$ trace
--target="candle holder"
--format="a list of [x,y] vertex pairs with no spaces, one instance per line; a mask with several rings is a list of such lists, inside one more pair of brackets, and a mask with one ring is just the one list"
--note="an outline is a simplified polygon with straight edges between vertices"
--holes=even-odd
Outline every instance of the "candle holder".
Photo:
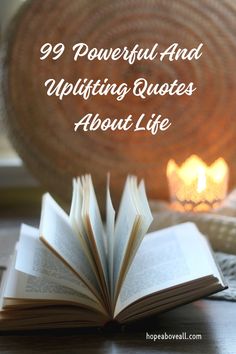
[[171,199],[171,203],[159,200],[151,201],[151,207],[154,219],[150,231],[158,230],[181,223],[188,222],[192,222],[196,224],[198,228],[210,241],[214,251],[236,254],[236,189],[232,191],[228,196],[227,193],[229,170],[228,166],[223,158],[219,158],[212,164],[208,167],[197,155],[192,155],[179,167],[174,160],[170,160],[167,166],[167,175],[169,186]]
[[219,158],[212,164],[208,167],[197,155],[192,155],[179,167],[174,160],[169,160],[167,167],[167,175],[171,200],[171,206],[174,210],[181,211],[205,212],[219,207],[221,203],[225,198],[227,194],[229,170],[228,166],[223,158]]

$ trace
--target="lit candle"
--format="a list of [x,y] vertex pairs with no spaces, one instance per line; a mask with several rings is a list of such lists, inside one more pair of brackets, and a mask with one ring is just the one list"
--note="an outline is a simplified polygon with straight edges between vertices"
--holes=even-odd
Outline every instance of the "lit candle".
[[168,162],[167,169],[167,175],[169,186],[172,205],[173,208],[180,211],[207,211],[211,209],[217,208],[224,199],[227,193],[229,171],[228,166],[223,158],[219,158],[208,167],[197,155],[192,155],[179,167],[173,159]]

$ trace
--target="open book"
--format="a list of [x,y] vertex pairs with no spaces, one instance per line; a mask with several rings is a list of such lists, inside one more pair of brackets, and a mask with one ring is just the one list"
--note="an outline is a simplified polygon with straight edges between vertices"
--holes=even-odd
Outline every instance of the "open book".
[[108,184],[106,194],[106,222],[103,224],[91,178],[88,174],[73,181],[73,193],[70,214],[66,214],[48,193],[43,196],[41,217],[39,230],[22,224],[19,240],[2,283],[1,294],[0,330],[94,326],[101,326],[112,320],[124,323],[167,310],[198,298],[223,289],[224,284],[206,240],[200,233],[194,224],[188,223],[145,235],[152,220],[143,182],[139,184],[134,176],[127,177],[117,217],[113,208]]

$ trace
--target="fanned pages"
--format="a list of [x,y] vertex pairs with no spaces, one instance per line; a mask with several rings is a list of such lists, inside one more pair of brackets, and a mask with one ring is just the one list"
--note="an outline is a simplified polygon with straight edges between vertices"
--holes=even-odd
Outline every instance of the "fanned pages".
[[107,180],[106,201],[106,225],[107,247],[108,266],[109,274],[110,296],[113,304],[114,290],[114,239],[115,217],[115,211],[113,207],[110,192],[110,177],[109,175]]
[[138,182],[135,176],[127,176],[116,221],[110,190],[110,176],[108,176],[106,190],[106,219],[103,223],[90,174],[74,179],[72,199],[69,216],[48,193],[43,196],[40,225],[39,230],[26,225],[21,226],[19,241],[11,258],[1,286],[0,297],[0,330],[96,326],[101,326],[110,321],[124,323],[164,311],[225,288],[224,282],[216,264],[208,243],[205,238],[198,230],[194,224],[188,223],[145,235],[152,221],[152,217],[145,190],[144,181]]

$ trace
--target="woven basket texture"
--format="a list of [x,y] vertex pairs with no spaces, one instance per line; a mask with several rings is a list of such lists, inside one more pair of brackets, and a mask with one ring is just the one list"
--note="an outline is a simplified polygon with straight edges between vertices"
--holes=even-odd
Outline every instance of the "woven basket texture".
[[[55,193],[65,200],[69,200],[71,191],[71,177],[89,172],[93,175],[96,189],[103,194],[107,171],[111,171],[112,192],[114,199],[118,199],[126,174],[132,173],[145,178],[149,196],[153,199],[158,198],[167,198],[168,192],[165,171],[168,160],[174,157],[179,164],[191,154],[196,153],[209,164],[222,155],[230,165],[231,187],[236,181],[236,73],[235,69],[236,37],[236,2],[232,0],[114,0],[35,0],[26,2],[12,22],[7,42],[3,73],[3,87],[9,133],[18,152],[33,173],[49,191]],[[104,96],[95,96],[86,101],[80,97],[68,96],[61,101],[56,97],[48,97],[43,83],[49,78],[62,79],[74,83],[78,78],[107,79],[112,82],[126,82],[130,84],[137,78],[142,77],[153,83],[172,82],[176,79],[186,83],[193,82],[197,89],[192,96],[150,96],[147,100],[143,100],[130,94],[120,102],[110,95]],[[191,48],[203,43],[203,56],[197,61],[140,61],[130,66],[126,61],[90,61],[85,58],[74,61],[70,48],[77,42],[86,42],[90,48],[133,47],[136,43],[145,48],[151,48],[157,41],[159,52],[165,49],[171,44],[177,42],[181,48]],[[145,111],[147,117],[153,113],[161,114],[171,119],[173,125],[166,131],[153,136],[148,132],[103,132],[99,130],[93,132],[73,131],[74,123],[86,113],[99,113],[101,117],[123,118],[132,113],[135,118]],[[65,54],[58,60],[40,60],[40,47],[46,42],[54,44],[61,42],[66,46]]]

